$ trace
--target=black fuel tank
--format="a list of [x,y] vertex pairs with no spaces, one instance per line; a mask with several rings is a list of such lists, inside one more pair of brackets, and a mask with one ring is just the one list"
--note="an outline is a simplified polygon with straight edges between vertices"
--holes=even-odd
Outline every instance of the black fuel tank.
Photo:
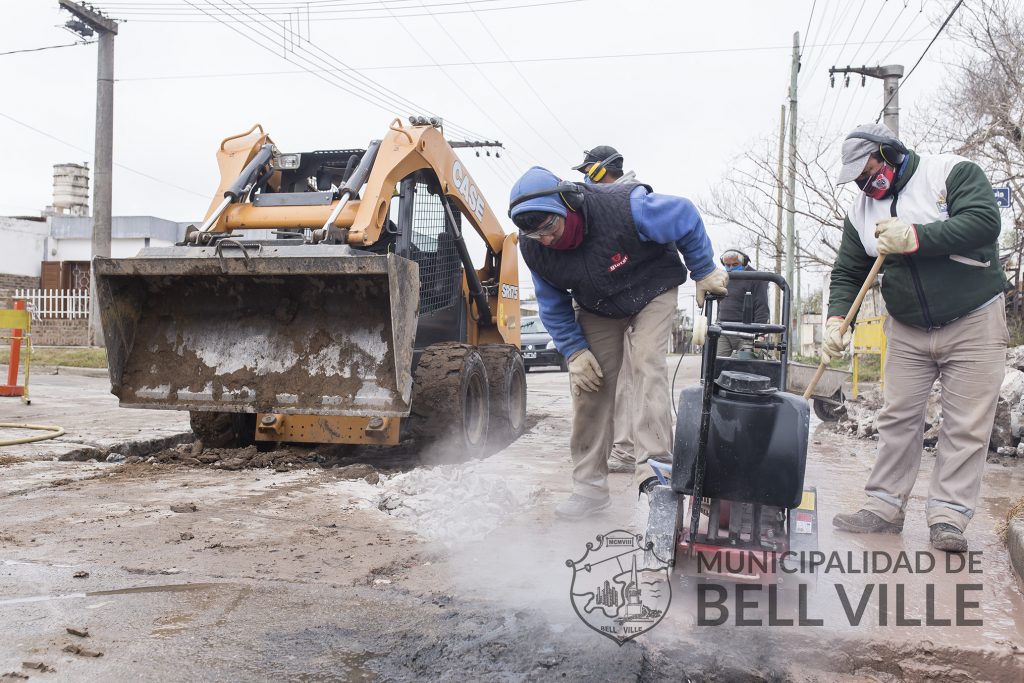
[[[711,421],[707,444],[702,495],[709,498],[794,508],[798,506],[802,496],[809,430],[809,405],[800,397],[773,389],[769,378],[741,372],[723,371],[716,380],[711,399]],[[700,384],[683,389],[680,396],[674,447],[672,487],[678,493],[690,494],[692,490],[694,465],[697,453],[703,389]]]

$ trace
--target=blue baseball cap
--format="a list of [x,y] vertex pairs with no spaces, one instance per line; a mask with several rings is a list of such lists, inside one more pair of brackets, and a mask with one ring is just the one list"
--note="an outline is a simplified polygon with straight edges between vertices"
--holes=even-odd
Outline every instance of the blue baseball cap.
[[[557,176],[547,169],[538,166],[534,166],[524,173],[514,184],[510,193],[510,204],[515,201],[518,197],[555,188],[562,182]],[[532,198],[515,205],[510,211],[511,218],[526,212],[540,212],[557,214],[563,217],[567,216],[567,209],[557,193]]]

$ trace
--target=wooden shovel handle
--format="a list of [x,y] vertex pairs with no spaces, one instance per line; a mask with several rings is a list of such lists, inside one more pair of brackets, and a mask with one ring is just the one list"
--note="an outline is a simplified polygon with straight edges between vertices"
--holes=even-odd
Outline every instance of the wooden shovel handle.
[[[868,274],[840,327],[840,337],[848,331],[852,320],[856,315],[867,293],[873,285],[887,255],[879,254]],[[826,364],[822,359],[811,381],[803,394],[804,400],[809,400],[818,382],[826,369]]]

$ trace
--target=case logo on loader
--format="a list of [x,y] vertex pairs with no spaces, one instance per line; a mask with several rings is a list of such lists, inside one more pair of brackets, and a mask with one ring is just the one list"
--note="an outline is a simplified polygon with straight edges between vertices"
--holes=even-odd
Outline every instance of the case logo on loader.
[[650,630],[664,618],[671,600],[670,568],[667,561],[657,558],[649,544],[644,543],[643,536],[622,530],[615,530],[596,537],[597,544],[587,542],[584,556],[578,560],[566,560],[566,565],[573,570],[570,597],[574,610],[587,626],[620,645]]
[[507,299],[518,300],[519,296],[519,291],[518,286],[506,284],[501,284],[501,296]]
[[479,220],[483,220],[484,214],[484,201],[482,195],[459,160],[455,160],[452,169],[452,174],[456,187],[465,200],[468,205]]

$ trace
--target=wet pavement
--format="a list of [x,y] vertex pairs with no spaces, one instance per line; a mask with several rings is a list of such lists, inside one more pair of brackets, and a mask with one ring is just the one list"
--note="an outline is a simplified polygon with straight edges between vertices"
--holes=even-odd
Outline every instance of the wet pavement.
[[[382,475],[378,484],[344,478],[337,469],[227,471],[167,465],[56,462],[21,447],[0,448],[0,673],[17,672],[42,680],[602,680],[784,681],[1024,680],[1024,605],[994,527],[1021,490],[1024,469],[1013,461],[987,464],[981,508],[969,529],[976,571],[947,571],[945,553],[930,553],[923,507],[932,456],[926,456],[902,536],[866,537],[833,533],[829,521],[835,512],[857,509],[876,443],[833,434],[812,418],[812,442],[805,482],[818,486],[821,551],[838,551],[841,562],[818,569],[801,608],[799,590],[781,592],[771,610],[767,591],[743,595],[756,604],[737,610],[735,585],[725,584],[729,614],[721,625],[701,625],[724,612],[697,603],[701,582],[674,576],[672,602],[664,619],[648,632],[620,646],[583,625],[570,603],[571,560],[579,559],[596,536],[616,529],[635,530],[643,521],[630,475],[611,475],[614,505],[583,524],[555,521],[552,508],[569,492],[569,396],[565,373],[537,371],[528,374],[531,430],[515,444],[480,462],[427,468],[409,451],[387,457],[359,450],[344,461],[376,463]],[[33,409],[47,410],[47,392],[57,392],[64,406],[88,405],[95,425],[117,424],[122,414],[134,421],[110,439],[178,412],[117,410],[104,396],[103,380],[77,378],[72,386],[55,377],[37,388]],[[878,562],[906,556],[930,572],[855,573],[866,550]],[[694,380],[698,359],[685,357],[676,390]],[[927,625],[957,618],[958,584],[961,620],[980,620],[978,625]],[[95,658],[64,651],[69,644],[103,654]],[[0,421],[9,421],[15,404],[0,402]],[[83,429],[83,441],[108,438],[95,429]],[[42,662],[55,672],[23,668],[23,662]],[[862,611],[859,625],[851,627],[848,612]],[[89,630],[86,638],[68,634],[67,627]]]

